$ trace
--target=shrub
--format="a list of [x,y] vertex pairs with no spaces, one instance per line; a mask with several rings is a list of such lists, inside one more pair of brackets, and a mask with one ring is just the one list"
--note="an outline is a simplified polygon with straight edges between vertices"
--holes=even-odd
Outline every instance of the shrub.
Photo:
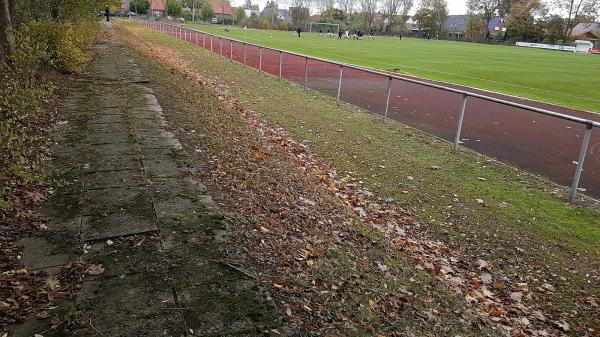
[[41,62],[60,71],[69,72],[81,72],[83,65],[89,60],[84,50],[93,40],[97,34],[99,29],[96,22],[88,21],[83,21],[78,23],[64,22],[52,22],[32,21],[22,26],[21,37],[26,41],[33,46],[37,56]]
[[40,179],[37,175],[44,160],[44,151],[40,151],[40,126],[48,118],[42,109],[42,103],[48,100],[53,90],[52,85],[38,76],[36,59],[33,55],[33,49],[27,45],[21,45],[10,60],[0,61],[0,204],[0,219],[4,212],[11,209],[16,194],[24,185],[40,183]]
[[22,25],[17,36],[17,48],[10,57],[0,60],[0,224],[7,218],[6,214],[12,210],[16,204],[22,204],[20,195],[23,191],[43,183],[43,170],[48,154],[47,146],[49,141],[45,131],[50,124],[54,114],[49,104],[55,96],[55,86],[51,80],[57,72],[49,71],[53,69],[63,72],[80,72],[88,58],[84,50],[94,39],[100,28],[95,21],[83,21],[79,23],[33,21]]
[[276,25],[275,29],[279,30],[290,31],[294,29],[294,28],[291,22],[286,21],[282,21]]

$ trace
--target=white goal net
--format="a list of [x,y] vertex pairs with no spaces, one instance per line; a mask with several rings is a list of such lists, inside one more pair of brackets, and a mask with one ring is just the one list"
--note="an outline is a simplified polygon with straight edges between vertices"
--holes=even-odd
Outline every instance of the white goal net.
[[311,22],[310,25],[310,32],[311,34],[316,33],[329,34],[327,33],[333,34],[337,34],[339,29],[339,24],[325,23],[321,23]]

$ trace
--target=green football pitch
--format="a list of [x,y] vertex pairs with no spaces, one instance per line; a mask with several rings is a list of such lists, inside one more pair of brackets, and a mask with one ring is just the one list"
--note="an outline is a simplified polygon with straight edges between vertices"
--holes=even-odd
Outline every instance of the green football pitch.
[[600,113],[600,55],[577,54],[570,52],[531,49],[519,47],[433,40],[427,41],[416,38],[378,37],[373,40],[364,39],[360,41],[323,37],[305,32],[298,39],[293,32],[282,31],[245,29],[227,26],[228,32],[221,26],[213,25],[185,24],[188,27],[251,43],[337,61],[418,76],[429,79],[464,85],[596,112]]

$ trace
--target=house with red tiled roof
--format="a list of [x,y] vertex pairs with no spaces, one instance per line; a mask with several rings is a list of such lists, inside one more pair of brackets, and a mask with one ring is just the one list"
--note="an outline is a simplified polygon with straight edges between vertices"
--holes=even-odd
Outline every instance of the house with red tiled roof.
[[576,38],[582,38],[592,40],[596,40],[600,39],[600,23],[579,23],[570,31],[570,36]]
[[155,16],[166,16],[166,0],[151,0],[150,11],[150,15]]
[[229,20],[233,20],[235,17],[235,13],[236,9],[232,6],[228,0],[207,0],[214,13],[214,17],[218,20],[223,20],[221,19]]

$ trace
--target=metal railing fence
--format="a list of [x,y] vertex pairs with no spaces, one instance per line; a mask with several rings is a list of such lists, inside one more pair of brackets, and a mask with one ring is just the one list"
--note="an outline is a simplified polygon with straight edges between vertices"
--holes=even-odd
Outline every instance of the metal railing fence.
[[[338,104],[342,98],[343,81],[348,71],[360,72],[361,76],[370,76],[374,75],[385,78],[384,95],[379,98],[380,102],[364,105],[359,101],[352,103],[364,107],[372,112],[373,105],[379,105],[383,111],[382,118],[386,122],[391,107],[390,100],[394,85],[396,81],[434,89],[458,95],[460,100],[452,145],[453,150],[458,150],[461,138],[465,114],[469,100],[476,99],[520,109],[555,118],[564,120],[585,126],[584,134],[579,147],[579,153],[573,180],[571,184],[570,197],[572,202],[576,197],[590,140],[591,132],[594,127],[600,127],[599,122],[490,96],[417,79],[404,77],[356,65],[344,63],[277,49],[245,42],[158,21],[147,21],[141,21],[145,27],[166,33],[245,65],[253,67],[262,72],[269,73],[283,79],[283,73],[287,72],[285,78],[304,85],[308,89],[308,78],[311,64],[325,72],[329,71],[329,76],[323,75],[324,80],[320,84],[316,84],[318,90],[335,97]],[[294,61],[287,61],[294,64],[294,70],[287,71],[285,60],[290,60],[295,57]],[[334,76],[331,66],[328,70],[325,65],[331,65],[338,68]]]

